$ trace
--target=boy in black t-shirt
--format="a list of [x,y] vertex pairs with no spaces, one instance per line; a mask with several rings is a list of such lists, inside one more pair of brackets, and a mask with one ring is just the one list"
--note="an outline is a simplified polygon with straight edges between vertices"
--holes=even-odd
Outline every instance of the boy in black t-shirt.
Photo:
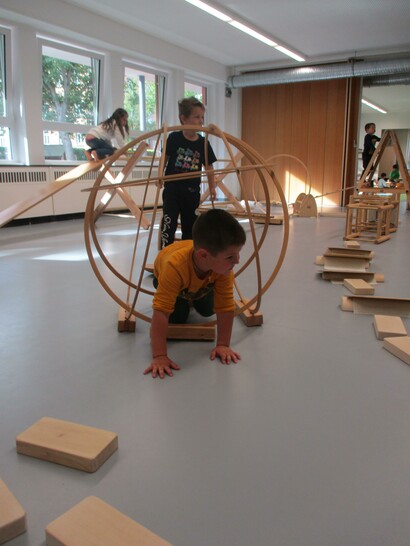
[[[162,196],[163,204],[163,217],[161,235],[161,246],[164,247],[174,242],[175,231],[177,227],[178,217],[180,217],[182,233],[182,239],[192,239],[192,227],[196,217],[195,212],[200,203],[201,170],[204,165],[207,171],[212,171],[212,164],[217,160],[209,141],[205,154],[205,139],[194,130],[184,130],[171,133],[168,137],[166,145],[166,162],[165,175],[173,175],[181,173],[193,173],[192,177],[184,177],[180,179],[175,179],[165,182]],[[195,125],[202,128],[204,120],[205,107],[195,96],[179,100],[179,118],[182,125]],[[215,198],[216,193],[214,176],[212,172],[207,174],[211,200]]]

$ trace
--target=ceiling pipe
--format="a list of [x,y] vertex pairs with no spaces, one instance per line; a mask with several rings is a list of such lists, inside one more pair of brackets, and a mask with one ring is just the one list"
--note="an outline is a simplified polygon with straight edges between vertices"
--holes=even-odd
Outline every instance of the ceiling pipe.
[[410,73],[404,73],[402,74],[397,74],[385,76],[377,76],[363,79],[363,86],[366,87],[387,86],[396,85],[410,85]]
[[232,88],[238,88],[308,81],[314,81],[343,78],[362,77],[385,76],[410,72],[410,58],[376,61],[371,62],[352,60],[346,63],[338,63],[326,65],[306,66],[296,68],[280,69],[268,71],[249,73],[228,77],[228,86]]

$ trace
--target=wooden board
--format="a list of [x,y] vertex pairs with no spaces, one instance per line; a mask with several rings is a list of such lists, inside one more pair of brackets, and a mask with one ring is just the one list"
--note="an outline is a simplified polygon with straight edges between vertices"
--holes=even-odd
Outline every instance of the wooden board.
[[345,278],[349,278],[362,279],[369,283],[378,282],[384,282],[384,275],[379,273],[374,273],[367,271],[360,272],[338,271],[322,271],[322,278],[325,280],[339,282],[343,282]]
[[401,318],[397,316],[379,315],[374,315],[374,327],[377,339],[382,340],[387,337],[407,336],[407,332],[404,324]]
[[357,258],[328,256],[324,256],[324,271],[333,271],[356,272],[364,272],[368,269],[369,265],[369,260],[362,258]]
[[90,496],[80,502],[51,523],[46,528],[46,546],[172,546],[172,545],[97,497]]
[[369,260],[373,259],[375,254],[374,251],[366,250],[358,248],[349,248],[329,247],[324,254],[325,257],[329,256],[330,257],[343,257],[347,258],[360,259],[360,258]]
[[195,340],[200,341],[213,341],[216,336],[216,330],[215,325],[191,324],[169,324],[167,332],[167,339]]
[[18,536],[26,531],[26,513],[20,504],[8,488],[6,484],[0,479],[0,545]]
[[118,449],[118,437],[115,433],[92,427],[52,418],[44,417],[16,437],[16,447],[18,453],[88,472],[94,472]]
[[389,298],[373,296],[365,296],[351,295],[342,297],[341,308],[345,311],[352,311],[357,314],[384,315],[405,317],[410,316],[410,299],[404,298]]
[[410,365],[410,336],[400,336],[398,337],[388,337],[384,338],[383,344],[384,348],[402,360],[407,364]]
[[104,162],[103,160],[99,161],[93,161],[82,164],[74,168],[54,181],[48,184],[41,190],[32,196],[24,200],[18,202],[0,212],[0,227],[6,224],[15,218],[19,216],[31,208],[60,191],[86,174],[100,169]]
[[371,285],[363,279],[345,278],[344,281],[344,286],[350,290],[353,294],[362,295],[373,295],[375,291],[375,287]]

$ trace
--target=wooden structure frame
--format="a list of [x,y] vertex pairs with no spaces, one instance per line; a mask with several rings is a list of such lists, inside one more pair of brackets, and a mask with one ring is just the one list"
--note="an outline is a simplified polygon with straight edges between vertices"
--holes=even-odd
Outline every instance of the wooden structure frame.
[[[367,193],[407,193],[407,208],[410,209],[410,177],[404,157],[396,134],[394,130],[386,130],[383,135],[369,163],[360,178],[357,184],[357,191],[364,191]],[[403,188],[387,188],[383,189],[379,188],[370,188],[367,181],[372,179],[389,142],[393,146],[403,183]]]
[[[253,247],[253,251],[248,259],[235,273],[235,287],[238,294],[236,314],[242,315],[246,310],[252,315],[258,315],[262,296],[270,286],[278,273],[285,257],[289,235],[289,219],[285,197],[272,169],[255,150],[242,141],[221,131],[217,126],[202,127],[206,139],[211,135],[222,140],[230,160],[228,167],[213,172],[221,181],[226,174],[235,173],[240,185],[245,206],[243,214],[250,222],[250,237]],[[190,177],[190,173],[179,175],[163,175],[164,170],[165,156],[163,151],[157,171],[157,175],[151,174],[145,179],[129,180],[121,184],[122,189],[132,186],[148,186],[152,184],[156,186],[156,198],[152,213],[151,225],[145,247],[142,253],[138,279],[134,280],[137,254],[141,224],[140,219],[138,223],[130,269],[127,275],[120,272],[110,263],[98,240],[95,224],[94,213],[96,209],[95,203],[99,192],[119,187],[119,183],[108,186],[104,185],[105,173],[110,167],[109,160],[98,176],[93,187],[89,189],[90,193],[85,214],[84,230],[86,247],[91,265],[100,283],[107,292],[126,312],[125,320],[133,316],[150,323],[151,317],[136,309],[139,294],[154,296],[154,292],[143,287],[142,283],[152,239],[153,228],[158,210],[158,198],[163,183]],[[284,217],[283,237],[279,256],[273,271],[266,280],[262,279],[259,253],[266,236],[270,221],[270,208],[268,184],[269,179],[274,184],[280,194]],[[265,194],[266,210],[262,229],[256,232],[243,178],[243,172],[252,170],[256,172]],[[252,263],[256,267],[256,293],[253,297],[247,298],[241,294],[237,279]],[[146,139],[156,137],[155,150],[161,149],[161,143],[165,142],[169,131],[182,130],[182,126],[164,127],[141,136],[128,144],[133,148]],[[106,275],[101,273],[94,256],[94,250],[101,256],[100,267],[105,267],[116,279],[122,281],[126,288],[126,297],[120,297],[110,286]],[[198,332],[202,326],[206,329],[217,321],[209,321],[202,324],[194,324]],[[243,157],[247,160],[248,165],[242,165],[237,157]],[[199,334],[199,339],[208,334],[208,330]],[[183,126],[184,129],[198,129],[194,126]],[[206,169],[201,175],[207,176]],[[140,208],[144,209],[144,200]],[[260,317],[255,320],[260,323]]]

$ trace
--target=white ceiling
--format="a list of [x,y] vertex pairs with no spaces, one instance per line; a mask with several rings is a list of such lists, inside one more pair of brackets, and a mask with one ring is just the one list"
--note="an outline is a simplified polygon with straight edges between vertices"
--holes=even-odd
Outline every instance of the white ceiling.
[[[313,64],[346,60],[353,57],[371,59],[387,56],[410,56],[410,0],[290,0],[279,2],[272,0],[219,0],[212,5],[266,35],[276,42],[302,55],[306,60],[304,64]],[[238,70],[251,69],[281,68],[301,65],[272,47],[263,44],[183,0],[93,0],[65,0],[83,8],[120,22]],[[364,88],[364,96],[390,111],[410,111],[410,86],[396,86],[389,88]]]

